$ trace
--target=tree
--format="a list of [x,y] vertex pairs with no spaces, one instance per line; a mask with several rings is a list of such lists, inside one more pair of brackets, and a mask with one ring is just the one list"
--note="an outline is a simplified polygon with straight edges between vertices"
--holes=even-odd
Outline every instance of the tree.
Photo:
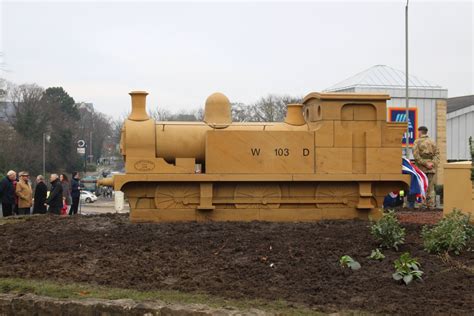
[[6,97],[7,93],[7,82],[4,78],[0,78],[0,100],[2,100]]
[[45,111],[50,113],[47,126],[47,130],[50,134],[51,138],[48,147],[48,155],[47,166],[49,170],[54,170],[58,173],[60,170],[67,171],[72,171],[80,166],[80,160],[76,151],[76,132],[80,116],[74,100],[62,87],[50,87],[44,91],[43,97],[45,105]]
[[72,119],[79,120],[80,116],[74,100],[62,87],[51,87],[46,89],[44,93],[45,99],[48,104],[53,107],[58,107],[67,117]]
[[17,85],[3,81],[4,97],[9,99],[9,103],[13,106],[13,113],[6,111],[8,121],[0,123],[0,166],[4,172],[9,169],[20,170],[28,170],[33,173],[39,173],[41,170],[41,159],[38,159],[41,154],[41,138],[45,128],[48,115],[43,109],[44,103],[42,96],[44,90],[36,84],[29,84]]
[[[114,135],[115,129],[115,122],[108,116],[102,113],[95,111],[92,104],[81,103],[79,106],[80,119],[78,125],[76,136],[76,141],[82,139],[86,141],[87,145],[87,155],[93,154],[90,160],[92,163],[98,159],[101,158],[104,153],[104,144],[114,140],[116,135]],[[126,117],[125,115],[120,121],[120,126]],[[117,141],[120,141],[118,137]]]
[[251,111],[251,107],[248,106],[242,103],[231,103],[231,107],[232,119],[235,122],[246,122],[251,121],[251,117],[252,115]]
[[286,115],[287,105],[293,103],[300,103],[302,98],[288,96],[288,95],[281,96],[270,94],[267,96],[262,98],[254,104],[250,106],[250,121],[265,122],[278,122],[283,121]]
[[204,112],[202,108],[198,108],[193,110],[185,111],[181,110],[180,112],[176,113],[172,113],[168,110],[163,108],[157,107],[149,111],[149,115],[153,120],[158,121],[202,121],[204,116]]
[[80,112],[73,98],[61,87],[52,87],[45,90],[36,84],[29,84],[17,85],[8,83],[4,80],[0,80],[0,92],[5,90],[5,96],[13,106],[14,110],[8,118],[8,122],[4,123],[0,122],[0,166],[2,170],[9,169],[19,170],[24,169],[34,174],[40,173],[42,168],[43,134],[49,134],[50,138],[46,145],[46,170],[56,173],[80,169],[83,161],[76,151],[77,140],[84,139],[89,143],[89,136],[93,136],[92,147],[92,154],[97,158],[101,156],[105,140],[109,141],[109,149],[112,133],[112,123],[109,117],[99,112],[95,112],[92,107],[90,111]]
[[156,108],[150,110],[149,113],[148,112],[150,118],[156,121],[167,121],[171,115],[170,111],[167,110],[163,108],[158,107],[154,107]]
[[91,128],[93,142],[92,143],[92,148],[93,156],[97,159],[101,157],[103,153],[104,149],[104,145],[107,139],[111,138],[113,134],[112,126],[112,122],[111,118],[104,114],[99,112],[94,112],[94,114],[92,117],[92,130]]
[[10,123],[19,134],[34,141],[40,141],[47,128],[47,122],[51,113],[46,108],[43,96],[44,94],[44,89],[35,84],[25,84],[17,86],[12,84],[8,89],[7,93],[15,110],[13,116],[7,117]]

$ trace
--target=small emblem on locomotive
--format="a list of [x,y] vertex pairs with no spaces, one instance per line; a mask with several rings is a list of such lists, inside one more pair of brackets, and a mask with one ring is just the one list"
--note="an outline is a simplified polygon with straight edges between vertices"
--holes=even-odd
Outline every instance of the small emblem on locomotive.
[[138,160],[134,165],[135,169],[139,171],[151,171],[155,168],[155,164],[151,161],[147,160]]

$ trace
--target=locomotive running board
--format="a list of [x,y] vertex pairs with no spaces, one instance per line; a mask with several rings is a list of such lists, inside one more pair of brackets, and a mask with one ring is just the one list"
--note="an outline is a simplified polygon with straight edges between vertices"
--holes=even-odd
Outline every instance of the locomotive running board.
[[135,223],[156,222],[198,221],[267,221],[290,222],[304,222],[325,220],[356,219],[368,220],[371,219],[376,220],[380,218],[382,214],[381,210],[375,209],[368,211],[347,210],[347,208],[318,210],[312,209],[273,209],[269,208],[247,209],[222,209],[216,208],[211,211],[188,209],[135,209],[130,212],[130,220]]

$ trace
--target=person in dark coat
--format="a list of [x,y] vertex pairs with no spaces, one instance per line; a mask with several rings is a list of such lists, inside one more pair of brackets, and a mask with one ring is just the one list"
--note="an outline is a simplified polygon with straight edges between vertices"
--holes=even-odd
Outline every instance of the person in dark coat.
[[46,201],[45,205],[47,204],[49,207],[48,212],[52,213],[53,214],[59,215],[61,214],[61,210],[63,207],[63,198],[62,187],[61,183],[57,174],[51,174],[50,179],[51,184],[51,188],[49,196]]
[[80,197],[80,177],[78,172],[73,172],[72,175],[71,185],[71,189],[72,205],[69,212],[69,215],[72,215],[77,214],[79,205]]
[[12,170],[7,172],[7,176],[0,182],[0,194],[2,206],[3,216],[5,217],[13,215],[13,211],[15,204],[16,193],[15,192],[16,172]]
[[398,207],[403,206],[404,200],[403,195],[398,192],[394,191],[395,192],[391,192],[386,196],[385,197],[383,203],[383,208],[385,209],[394,208]]
[[46,206],[45,206],[47,195],[47,186],[44,181],[44,177],[42,175],[38,175],[36,179],[37,184],[35,189],[34,198],[33,214],[45,214],[46,212]]

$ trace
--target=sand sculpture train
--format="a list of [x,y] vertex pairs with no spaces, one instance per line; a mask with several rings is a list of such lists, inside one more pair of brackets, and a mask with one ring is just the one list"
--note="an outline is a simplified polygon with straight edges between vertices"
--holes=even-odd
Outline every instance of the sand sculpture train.
[[206,99],[203,122],[155,122],[146,114],[146,92],[136,91],[130,93],[132,100],[132,110],[122,129],[120,148],[125,160],[125,173],[101,180],[100,184],[113,186],[115,190],[123,191],[130,204],[132,222],[163,221],[245,221],[254,220],[277,221],[311,221],[325,219],[367,218],[378,215],[385,195],[389,192],[407,187],[410,177],[401,174],[402,137],[407,124],[387,122],[386,103],[388,95],[372,94],[309,93],[300,104],[289,104],[285,122],[268,122],[248,123],[232,122],[230,102],[226,96],[216,92]]

